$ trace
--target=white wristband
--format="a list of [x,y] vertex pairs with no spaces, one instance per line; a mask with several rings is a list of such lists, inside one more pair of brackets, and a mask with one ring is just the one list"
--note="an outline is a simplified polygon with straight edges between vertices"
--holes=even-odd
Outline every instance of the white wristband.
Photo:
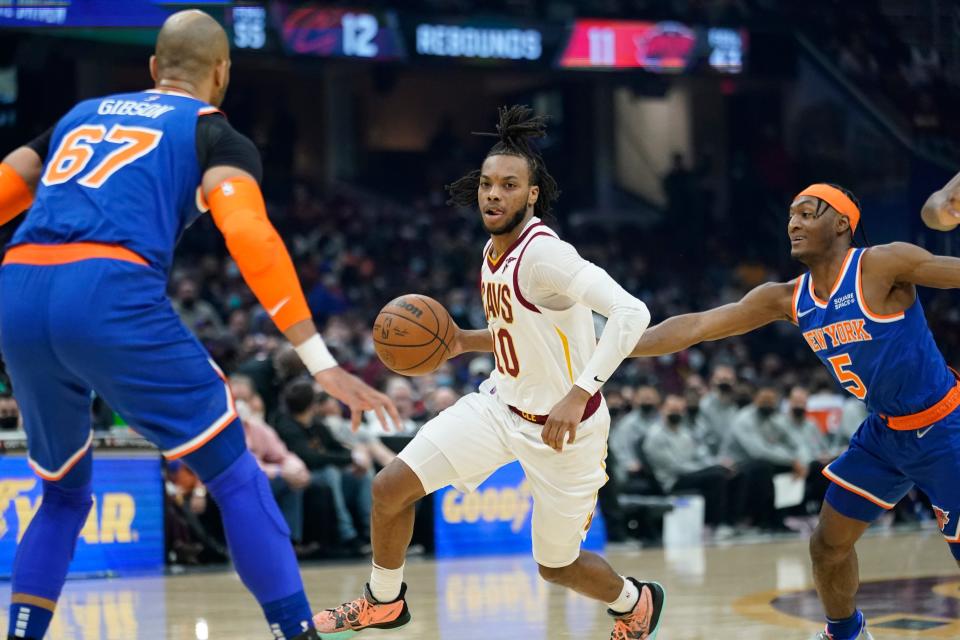
[[303,343],[295,348],[296,352],[303,362],[310,374],[314,375],[320,371],[337,366],[337,362],[330,352],[319,334],[314,334]]

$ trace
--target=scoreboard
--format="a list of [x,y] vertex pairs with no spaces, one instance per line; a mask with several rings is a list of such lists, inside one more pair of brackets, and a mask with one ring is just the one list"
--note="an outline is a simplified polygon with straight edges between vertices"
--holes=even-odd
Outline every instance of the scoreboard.
[[681,73],[700,72],[734,74],[744,71],[749,37],[744,29],[693,26],[674,21],[615,20],[578,18],[572,21],[540,21],[484,15],[453,17],[423,16],[402,11],[403,3],[397,3],[398,10],[365,8],[360,0],[343,6],[285,1],[241,1],[173,2],[157,0],[0,0],[0,28],[60,28],[86,31],[85,37],[104,39],[106,33],[95,28],[156,29],[172,12],[190,7],[201,7],[223,22],[236,49],[300,56],[394,62],[410,61],[569,69],[641,70],[654,73]]
[[[290,7],[277,3],[272,6],[275,20],[285,51],[294,54],[327,57],[351,57],[375,60],[403,60],[405,56],[402,35],[397,25],[396,15],[391,11],[375,12],[361,9],[316,7],[312,6]],[[232,11],[236,20],[237,11],[253,9],[237,7]]]
[[577,20],[565,50],[558,65],[567,68],[640,68],[659,73],[676,73],[689,70],[698,59],[705,59],[710,68],[719,72],[738,73],[743,69],[745,35],[738,30],[722,28],[696,29],[677,22],[658,22],[599,20]]
[[[108,27],[117,28],[155,27],[160,25],[170,13],[184,7],[184,3],[178,3],[160,0],[0,0],[0,27],[41,28],[47,27],[90,28]],[[207,0],[188,4],[194,7],[222,8],[233,4],[228,0]]]

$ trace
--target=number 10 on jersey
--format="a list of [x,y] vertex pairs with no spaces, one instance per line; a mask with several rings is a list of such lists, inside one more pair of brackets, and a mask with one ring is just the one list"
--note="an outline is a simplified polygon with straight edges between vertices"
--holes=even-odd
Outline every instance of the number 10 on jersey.
[[506,328],[501,328],[493,333],[494,341],[494,353],[497,370],[502,374],[507,374],[513,377],[518,377],[520,370],[520,366],[512,337]]

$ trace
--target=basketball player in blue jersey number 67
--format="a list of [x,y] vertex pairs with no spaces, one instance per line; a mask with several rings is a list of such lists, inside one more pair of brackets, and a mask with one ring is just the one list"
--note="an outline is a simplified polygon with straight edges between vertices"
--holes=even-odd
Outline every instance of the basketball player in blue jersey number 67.
[[[867,404],[869,415],[852,438],[848,450],[823,471],[831,483],[810,548],[815,584],[827,618],[826,629],[815,637],[820,640],[871,639],[864,617],[854,603],[859,584],[855,543],[874,520],[897,503],[914,484],[930,497],[940,526],[954,556],[960,562],[960,452],[960,389],[956,375],[946,364],[928,328],[915,287],[960,288],[960,259],[935,255],[907,242],[857,249],[852,242],[861,214],[857,200],[847,191],[832,184],[815,184],[802,191],[790,205],[787,229],[793,257],[806,265],[810,271],[788,283],[766,283],[752,290],[739,301],[704,312],[675,316],[646,331],[631,355],[653,356],[680,351],[701,342],[739,335],[780,319],[798,325],[806,342],[846,390]],[[956,226],[960,218],[951,218],[945,196],[925,208],[924,219],[946,229]]]
[[182,324],[164,293],[174,247],[184,229],[208,208],[247,283],[323,388],[352,408],[355,426],[364,410],[375,410],[383,423],[388,412],[399,425],[394,406],[383,396],[337,366],[315,328],[287,250],[268,219],[258,183],[262,166],[255,146],[231,127],[217,109],[227,89],[230,63],[226,33],[211,17],[197,10],[174,13],[163,25],[149,66],[156,89],[87,100],[74,107],[46,134],[7,155],[0,167],[0,225],[31,209],[7,249],[0,272],[0,345],[24,419],[31,467],[43,480],[43,501],[20,542],[13,569],[8,638],[40,640],[47,631],[82,526],[91,507],[91,389],[169,459],[182,458],[197,473],[219,505],[234,567],[262,608],[274,639],[307,639],[317,637],[287,530],[264,475],[247,448],[228,385],[202,346]]

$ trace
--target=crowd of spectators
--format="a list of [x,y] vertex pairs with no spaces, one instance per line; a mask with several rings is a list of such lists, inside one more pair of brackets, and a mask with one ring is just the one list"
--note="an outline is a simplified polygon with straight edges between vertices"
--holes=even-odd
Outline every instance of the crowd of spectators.
[[[367,551],[371,474],[394,458],[406,437],[489,375],[493,363],[489,355],[464,356],[447,363],[432,375],[412,379],[393,376],[375,356],[369,328],[380,306],[401,293],[421,292],[439,299],[462,327],[477,328],[486,325],[476,287],[484,235],[474,212],[450,209],[435,192],[407,207],[355,192],[320,199],[301,184],[289,203],[271,203],[271,213],[294,255],[312,310],[332,351],[342,364],[387,393],[397,405],[403,424],[386,434],[372,415],[358,434],[352,433],[338,403],[313,387],[294,351],[284,342],[248,290],[206,219],[186,233],[170,283],[171,300],[187,326],[200,338],[230,377],[250,446],[268,476],[300,554],[355,555]],[[785,473],[806,482],[805,499],[791,514],[802,518],[816,512],[824,490],[819,468],[839,452],[861,419],[862,405],[844,400],[791,325],[779,323],[745,336],[703,345],[672,356],[627,360],[604,390],[612,412],[610,492],[658,493],[701,492],[707,500],[706,523],[721,537],[740,530],[783,529],[785,512],[774,509],[774,477]],[[576,238],[578,248],[649,305],[655,320],[728,302],[761,281],[794,277],[798,269],[783,271],[718,245],[708,258],[642,234],[599,228]],[[223,543],[215,506],[186,468],[168,469],[168,485],[178,559],[188,562],[222,557]],[[931,324],[949,360],[960,348],[960,315],[943,295],[925,300]],[[16,426],[9,389],[0,389],[0,428]],[[120,420],[102,406],[95,417],[99,428],[111,428]],[[613,537],[630,533],[613,508],[610,518]],[[820,421],[816,428],[807,421],[808,413]]]
[[[953,74],[936,45],[937,38],[930,32],[921,38],[910,37],[901,26],[885,15],[878,1],[852,3],[833,0],[818,0],[789,8],[786,12],[829,56],[848,79],[913,133],[917,142],[929,148],[943,149],[957,157],[955,149],[960,149],[960,128],[955,119],[949,117],[951,107],[960,96],[960,78]],[[943,146],[945,142],[952,142],[952,152]],[[921,12],[929,7],[917,8]]]
[[[358,433],[352,433],[338,403],[314,387],[297,358],[250,293],[208,216],[200,219],[181,241],[168,290],[176,310],[229,376],[249,446],[265,471],[300,555],[365,553],[369,540],[370,483],[376,469],[390,463],[405,438],[488,376],[494,363],[488,355],[459,357],[431,375],[413,379],[392,376],[376,358],[369,329],[379,308],[398,295],[415,291],[438,299],[462,328],[478,328],[486,325],[477,286],[484,234],[475,211],[447,207],[440,181],[405,204],[345,186],[320,195],[307,183],[270,180],[266,189],[271,217],[291,251],[313,313],[332,352],[344,366],[391,396],[403,421],[388,434],[371,415]],[[841,451],[864,415],[861,403],[844,399],[792,327],[779,323],[746,336],[703,345],[672,356],[626,361],[604,390],[612,414],[610,476],[603,503],[614,506],[619,493],[666,494],[693,492],[704,494],[707,526],[719,538],[752,529],[783,529],[786,517],[802,518],[815,514],[826,488],[819,470]],[[632,226],[584,223],[574,230],[562,218],[554,223],[582,252],[648,305],[655,320],[732,301],[760,282],[794,278],[800,267],[787,261],[781,241],[784,219],[757,215],[757,202],[784,203],[805,177],[784,149],[781,132],[765,126],[730,159],[728,182],[722,190],[711,183],[711,157],[702,153],[688,163],[678,155],[663,182],[667,205],[662,225],[645,233]],[[893,100],[908,99],[916,130],[942,136],[951,125],[939,110],[949,86],[936,50],[889,45],[900,42],[875,16],[826,0],[832,8],[821,33],[840,68],[858,83],[873,84]],[[166,471],[171,554],[183,563],[223,558],[225,546],[215,505],[186,466],[172,464]],[[711,21],[744,14],[752,2],[595,1],[594,12],[654,10],[665,4]],[[960,315],[948,294],[923,292],[928,319],[949,362],[960,352]],[[788,510],[776,509],[777,478],[790,477],[804,484],[803,499]],[[0,430],[20,427],[11,389],[0,378]],[[264,154],[269,176],[291,175],[292,147]],[[102,402],[96,402],[95,427],[109,430],[121,422]],[[627,536],[629,521],[612,506],[607,516],[612,537]],[[506,1],[504,11],[521,12],[544,3]],[[457,6],[457,0],[423,0],[433,10]],[[899,517],[916,513],[908,502]],[[727,192],[722,211],[716,193]],[[445,167],[455,178],[463,167]]]

